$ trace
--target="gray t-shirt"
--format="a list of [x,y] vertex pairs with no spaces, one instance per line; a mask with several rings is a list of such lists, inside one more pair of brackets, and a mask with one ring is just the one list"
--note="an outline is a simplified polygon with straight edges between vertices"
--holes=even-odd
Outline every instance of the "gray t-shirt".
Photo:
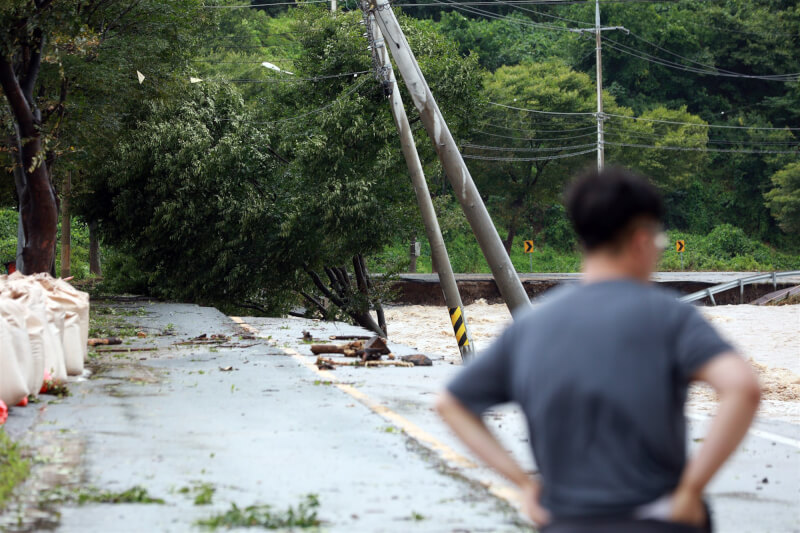
[[543,504],[557,518],[622,515],[675,489],[686,461],[684,405],[689,381],[694,372],[713,357],[731,349],[693,307],[679,302],[670,292],[632,281],[616,280],[562,288],[554,296],[517,319],[487,351],[465,367],[449,385],[448,390],[470,410],[479,415],[492,406],[508,402],[520,403],[528,423],[532,449],[543,480]]

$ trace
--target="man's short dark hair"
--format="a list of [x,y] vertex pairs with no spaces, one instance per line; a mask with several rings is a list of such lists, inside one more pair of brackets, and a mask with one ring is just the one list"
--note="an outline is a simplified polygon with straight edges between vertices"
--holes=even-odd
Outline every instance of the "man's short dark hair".
[[589,170],[580,175],[573,181],[566,194],[566,208],[575,230],[585,249],[589,251],[614,243],[619,239],[634,220],[642,218],[651,218],[656,221],[661,221],[663,214],[663,204],[660,193],[647,179],[629,170],[619,167],[609,167],[601,171]]

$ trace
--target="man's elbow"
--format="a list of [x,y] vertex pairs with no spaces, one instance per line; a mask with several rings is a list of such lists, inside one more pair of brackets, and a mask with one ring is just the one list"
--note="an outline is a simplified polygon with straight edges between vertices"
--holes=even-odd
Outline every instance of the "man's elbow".
[[748,368],[740,373],[727,387],[727,391],[723,391],[721,395],[726,392],[735,394],[748,405],[757,408],[760,403],[762,394],[761,387],[759,380],[752,368]]
[[751,404],[756,407],[760,404],[762,393],[761,385],[757,377],[753,373],[747,383],[742,385],[742,393]]

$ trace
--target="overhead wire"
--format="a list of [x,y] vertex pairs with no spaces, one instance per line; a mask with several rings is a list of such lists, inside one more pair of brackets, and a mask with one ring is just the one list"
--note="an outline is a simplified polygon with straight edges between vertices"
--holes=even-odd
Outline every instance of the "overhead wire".
[[560,133],[590,130],[596,130],[596,125],[594,125],[576,128],[549,129],[529,128],[520,128],[500,125],[488,122],[479,122],[478,125],[484,125],[507,130],[512,131],[527,132],[528,134],[545,132]]
[[[708,139],[704,142],[711,144],[745,145],[762,146],[777,146],[781,145],[788,146],[800,146],[800,140],[790,141],[747,140],[734,140]],[[613,135],[623,137],[627,137],[643,139],[658,140],[665,139],[664,135],[642,133],[638,132],[633,132],[613,130],[607,129],[603,132],[607,135]]]
[[333,106],[337,103],[348,97],[357,91],[370,77],[364,77],[353,85],[352,87],[332,101],[327,104],[303,113],[290,117],[268,121],[248,121],[248,123],[266,125],[290,122],[305,118],[318,113]]
[[608,118],[641,121],[648,122],[690,126],[694,127],[728,129],[750,130],[769,131],[800,131],[800,128],[792,127],[768,127],[746,126],[727,125],[700,123],[692,123],[677,121],[629,116],[603,112],[604,119]]
[[462,158],[466,159],[509,162],[522,162],[541,161],[561,159],[579,156],[596,152],[594,148],[590,149],[572,153],[560,154],[551,156],[531,157],[523,157],[525,158],[515,157],[486,156],[478,155],[462,154]]
[[604,141],[603,144],[613,146],[638,148],[647,149],[657,149],[675,151],[717,152],[718,153],[735,153],[758,154],[800,154],[800,149],[788,151],[770,150],[754,150],[732,149],[721,149],[702,147],[685,147],[666,145],[648,145],[628,143],[623,143]]
[[544,152],[561,151],[567,149],[572,149],[592,147],[596,147],[596,142],[591,143],[553,147],[509,147],[489,145],[481,145],[470,143],[461,143],[461,148],[467,148],[491,151],[520,152]]
[[494,137],[520,141],[537,141],[546,142],[558,140],[568,140],[596,136],[596,133],[592,132],[579,135],[560,137],[551,137],[533,138],[502,135],[497,134],[480,130],[473,130],[472,133]]
[[294,77],[276,78],[254,79],[239,79],[217,78],[211,78],[201,81],[220,81],[232,83],[297,83],[309,81],[314,82],[329,79],[345,77],[356,77],[362,74],[370,73],[372,70],[365,70],[361,71],[351,72],[345,73],[302,78]]
[[[783,74],[775,75],[751,75],[729,71],[700,63],[706,68],[698,68],[662,58],[623,44],[609,38],[604,38],[604,45],[621,53],[635,57],[670,68],[705,75],[729,77],[733,78],[756,79],[767,81],[777,81],[782,82],[800,80],[800,73]],[[687,58],[683,58],[689,61],[693,61]]]
[[539,114],[561,116],[575,116],[596,115],[596,112],[557,112],[540,110],[536,110],[524,108],[503,104],[497,102],[489,101],[488,104],[493,106],[520,111]]

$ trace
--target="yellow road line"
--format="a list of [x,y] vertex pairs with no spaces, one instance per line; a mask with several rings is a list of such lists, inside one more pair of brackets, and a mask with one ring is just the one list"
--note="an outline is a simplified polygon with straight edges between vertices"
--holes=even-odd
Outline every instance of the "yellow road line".
[[[472,469],[477,468],[477,464],[421,428],[417,425],[354,387],[339,381],[338,377],[329,371],[319,369],[309,358],[290,348],[282,347],[292,358],[322,378],[330,382],[340,390],[358,401],[374,412],[403,430],[406,434],[428,449],[436,453],[442,460],[459,467]],[[520,492],[509,485],[497,483],[483,483],[491,494],[510,503],[515,506],[519,506],[520,498]],[[247,324],[239,317],[229,317],[249,333],[257,334],[259,330]]]

